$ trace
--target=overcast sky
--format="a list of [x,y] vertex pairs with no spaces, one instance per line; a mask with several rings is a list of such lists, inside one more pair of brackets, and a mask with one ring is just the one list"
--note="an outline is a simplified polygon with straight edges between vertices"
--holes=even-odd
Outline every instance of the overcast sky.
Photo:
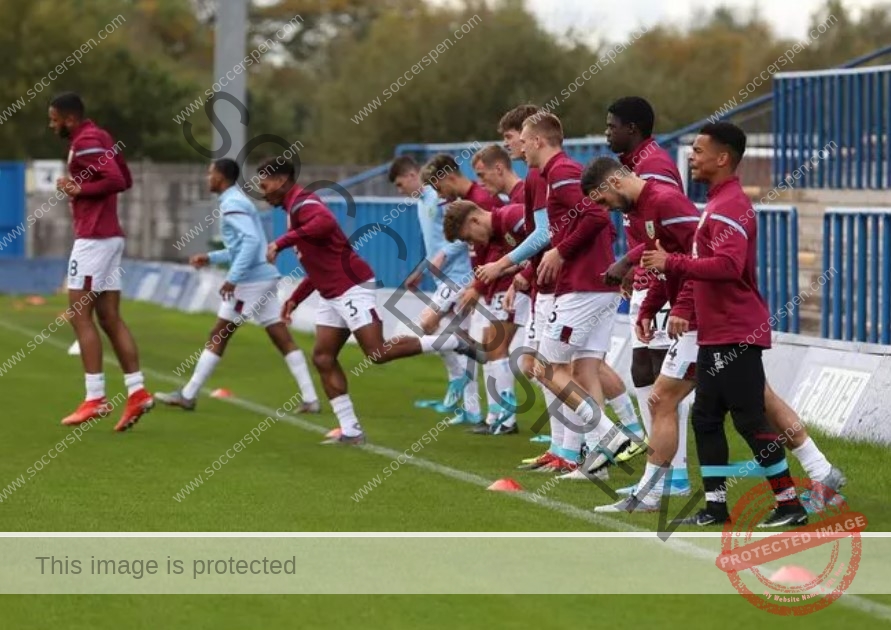
[[[758,5],[761,15],[782,35],[796,40],[806,36],[810,15],[824,4],[823,0],[525,0],[527,4],[549,30],[563,35],[572,27],[581,33],[594,32],[603,38],[613,42],[625,41],[630,33],[642,25],[649,27],[661,24],[687,24],[692,16],[714,7],[724,6],[747,11]],[[883,3],[878,0],[844,0],[846,6],[854,10]]]

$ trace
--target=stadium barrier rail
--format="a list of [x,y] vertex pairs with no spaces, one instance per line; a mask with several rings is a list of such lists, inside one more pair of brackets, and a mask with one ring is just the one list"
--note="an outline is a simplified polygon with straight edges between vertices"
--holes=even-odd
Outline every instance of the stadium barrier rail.
[[821,335],[826,338],[871,343],[891,344],[891,268],[888,263],[891,252],[891,207],[860,208],[856,207],[828,207],[824,216],[823,245],[823,268],[835,268],[838,273],[824,288],[822,300]]

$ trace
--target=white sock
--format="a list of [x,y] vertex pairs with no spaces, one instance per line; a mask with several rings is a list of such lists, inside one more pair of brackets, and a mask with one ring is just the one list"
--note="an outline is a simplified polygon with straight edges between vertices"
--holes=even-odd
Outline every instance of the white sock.
[[434,348],[434,344],[440,340],[440,335],[427,335],[419,337],[421,348],[423,353],[435,353],[455,350],[458,347],[459,343],[458,337],[453,334],[445,338],[439,348]]
[[[551,438],[551,444],[553,448],[562,447],[564,436],[565,427],[561,421],[549,412],[549,418]],[[550,410],[553,403],[558,398],[549,390],[543,387],[545,403]]]
[[653,386],[648,386],[644,387],[636,387],[637,401],[640,414],[646,434],[650,436],[652,428],[652,419],[649,408],[649,399],[652,393]]
[[606,414],[601,414],[601,418],[592,429],[585,433],[584,440],[590,451],[603,441],[607,434],[614,436],[621,432],[616,428],[614,423],[610,420]]
[[[646,463],[644,475],[637,487],[640,492],[645,492],[644,497],[638,497],[644,499],[649,503],[659,503],[662,497],[665,485],[665,481],[670,471],[662,472],[659,466],[648,462]],[[649,484],[653,485],[647,489]]]
[[340,425],[343,435],[349,437],[354,437],[360,435],[363,431],[356,416],[349,394],[345,394],[329,400]]
[[468,377],[468,382],[465,387],[464,391],[463,402],[464,410],[472,414],[480,414],[481,408],[479,392],[479,387],[477,379],[478,367],[479,364],[471,359],[467,359],[465,366],[465,372]]
[[290,371],[300,389],[303,401],[309,403],[318,401],[318,397],[311,377],[305,357],[302,351],[298,349],[293,351],[284,357]]
[[465,375],[468,358],[451,351],[441,353],[441,355],[448,373],[448,377],[450,381],[455,380]]
[[[503,396],[507,393],[515,395],[515,377],[508,357],[500,360],[493,362],[494,368],[494,376],[499,396]],[[503,425],[508,428],[513,426],[516,422],[516,417],[514,413]]]
[[505,358],[492,363],[494,370],[494,377],[496,381],[496,386],[499,394],[506,391],[514,394],[515,377],[512,371],[509,358]]
[[497,383],[495,375],[495,367],[494,363],[487,363],[483,365],[483,387],[485,391],[488,412],[487,421],[493,416],[492,407],[496,400],[493,390],[497,388]]
[[831,465],[810,436],[800,447],[792,449],[792,453],[799,461],[811,480],[819,481],[826,478],[831,470]]
[[625,392],[613,399],[607,401],[607,403],[614,411],[622,424],[625,426],[640,424],[640,420],[635,410],[631,397]]
[[[581,427],[586,423],[577,413],[564,404],[561,407],[561,411],[564,416],[572,426],[563,426],[563,435],[562,446],[564,450],[563,457],[572,462],[576,462],[581,451],[581,447],[584,437]],[[575,454],[574,459],[569,453]]]
[[686,470],[687,464],[687,442],[689,422],[690,403],[687,397],[678,404],[678,441],[676,454],[672,460],[671,465],[674,470]]
[[141,371],[138,371],[133,373],[124,375],[124,381],[128,391],[128,396],[132,395],[136,392],[144,388],[144,377]]
[[103,373],[99,373],[97,374],[85,374],[86,394],[85,400],[89,401],[106,397],[105,384],[105,378]]
[[209,378],[212,374],[221,357],[215,354],[209,350],[205,349],[200,356],[192,376],[190,380],[182,390],[182,394],[184,398],[191,400],[196,398],[202,386]]
[[601,417],[602,413],[600,409],[593,400],[583,399],[579,406],[577,407],[576,412],[583,420],[585,424],[593,423]]

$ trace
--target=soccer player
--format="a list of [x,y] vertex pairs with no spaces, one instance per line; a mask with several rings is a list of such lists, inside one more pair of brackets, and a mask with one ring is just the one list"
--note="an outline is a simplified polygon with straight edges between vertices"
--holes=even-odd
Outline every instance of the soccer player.
[[[422,170],[422,181],[432,187],[447,201],[464,199],[472,201],[487,211],[504,205],[499,198],[488,193],[482,186],[463,175],[455,158],[447,154],[438,154],[429,160]],[[486,284],[481,281],[471,279],[457,299],[455,310],[459,313],[472,312],[470,323],[476,318],[481,323],[483,330],[482,340],[488,352],[497,350],[498,341],[503,341],[504,333],[498,323],[507,319],[508,315],[503,308],[503,297],[495,302]],[[489,425],[476,408],[476,414],[466,408],[458,410],[452,424],[469,424],[482,433],[489,433]],[[471,251],[471,264],[474,268],[486,261],[489,253],[487,248],[474,247]],[[493,406],[493,397],[486,387],[490,408],[486,418],[503,417],[509,412],[499,405]],[[481,297],[491,297],[486,310],[493,317],[489,318],[474,306]],[[467,375],[475,391],[479,391],[476,383],[477,365],[468,366]],[[492,369],[483,365],[484,373],[490,374]],[[469,391],[465,389],[465,400],[471,397]]]
[[[672,304],[667,333],[674,336],[674,341],[662,366],[649,400],[652,416],[649,462],[644,476],[637,486],[638,501],[621,501],[613,506],[603,506],[595,511],[657,511],[667,476],[657,468],[671,461],[671,480],[686,437],[686,417],[679,415],[679,401],[684,400],[695,389],[695,366],[698,348],[692,297],[692,284],[670,274],[664,282],[654,283],[641,307],[636,324],[636,334],[647,341],[655,333],[654,320],[663,303]],[[645,226],[645,240],[626,257],[638,262],[644,251],[662,248],[670,253],[691,254],[696,225],[700,219],[698,210],[677,187],[654,180],[643,180],[610,158],[599,158],[583,174],[583,188],[595,191],[595,201],[627,213],[633,223]],[[764,395],[767,419],[774,428],[789,435],[790,452],[797,456],[810,477],[836,492],[845,482],[843,474],[831,465],[807,433],[794,411],[766,383]],[[613,278],[618,283],[626,272],[618,268]]]
[[352,333],[369,361],[376,365],[400,358],[452,350],[485,363],[485,353],[460,330],[448,331],[438,336],[384,338],[382,322],[376,311],[376,285],[371,268],[353,249],[332,213],[320,198],[296,183],[294,165],[280,156],[265,161],[259,169],[261,189],[267,202],[284,209],[289,215],[289,231],[267,247],[267,261],[273,262],[280,251],[292,246],[307,275],[283,307],[282,316],[287,321],[300,303],[316,290],[321,297],[316,313],[316,341],[312,359],[321,377],[323,386],[340,425],[340,432],[322,443],[327,444],[361,445],[365,443],[365,436],[348,393],[346,376],[338,360],[339,353]]
[[208,168],[207,181],[209,192],[218,195],[222,221],[221,232],[225,248],[214,252],[192,256],[189,263],[197,269],[210,264],[230,264],[229,271],[220,292],[222,298],[217,321],[210,333],[208,341],[198,360],[192,377],[182,389],[171,393],[158,394],[157,398],[166,404],[189,410],[195,410],[199,390],[212,374],[222,357],[230,338],[245,320],[254,320],[264,327],[271,341],[281,353],[301,392],[301,404],[297,409],[297,413],[319,413],[320,405],[303,352],[296,345],[286,325],[280,318],[281,306],[277,296],[277,286],[280,276],[276,268],[266,261],[267,241],[258,211],[250,199],[237,184],[240,168],[234,160],[224,158],[215,161]]
[[[548,409],[554,408],[557,396],[533,376],[534,353],[538,351],[541,334],[550,316],[554,304],[553,285],[536,283],[537,266],[544,251],[551,247],[551,239],[546,204],[547,186],[538,169],[529,166],[524,184],[524,200],[526,237],[518,246],[496,261],[482,266],[478,271],[483,280],[495,278],[514,266],[528,262],[527,273],[514,275],[514,285],[506,293],[505,304],[512,310],[516,310],[514,303],[515,295],[531,288],[535,298],[530,303],[530,313],[527,321],[525,346],[534,352],[522,355],[520,367],[526,376],[541,386]],[[525,103],[510,110],[499,121],[498,128],[511,159],[527,161],[521,134],[523,123],[540,112],[537,106]],[[632,401],[626,392],[624,382],[605,362],[600,364],[600,377],[608,403],[625,426],[634,427],[639,423]],[[565,425],[558,417],[550,417],[551,446],[545,454],[522,461],[521,469],[550,471],[563,469],[561,460],[571,460],[572,454],[561,451]],[[579,478],[573,470],[569,478]],[[607,476],[604,470],[600,477]]]
[[[500,252],[512,249],[525,235],[524,204],[510,204],[487,212],[471,201],[459,200],[450,204],[445,216],[444,229],[445,237],[451,241],[464,241],[475,247],[492,249],[497,248]],[[495,392],[494,402],[505,409],[506,413],[493,419],[489,424],[489,433],[495,435],[517,433],[515,413],[516,401],[514,394],[514,377],[505,350],[504,354],[496,354],[495,361],[501,361],[503,368],[486,373],[486,392]],[[492,365],[493,351],[488,351],[489,362],[485,367]],[[490,408],[494,405],[490,401]]]
[[525,189],[524,182],[513,169],[511,156],[504,147],[495,144],[484,147],[473,156],[471,163],[478,179],[489,194],[496,197],[506,197],[511,204],[523,204],[525,199]]
[[[512,302],[505,304],[507,292],[513,285],[513,273],[507,272],[497,278],[478,279],[477,287],[486,287],[486,302],[492,312],[494,321],[490,321],[484,339],[487,345],[488,361],[483,367],[489,411],[485,426],[477,427],[476,432],[498,434],[517,431],[515,415],[516,399],[514,388],[514,378],[509,359],[510,348],[518,328],[528,325],[531,312],[531,304],[528,293],[520,293],[513,298]],[[475,153],[471,162],[478,179],[490,195],[500,198],[507,198],[510,203],[522,205],[525,199],[524,183],[513,170],[510,156],[502,146],[490,145]],[[493,262],[500,259],[515,243],[509,246],[505,240],[499,238],[491,243],[487,242],[476,245],[486,250],[486,259],[482,264]],[[522,240],[525,225],[523,221],[522,231],[506,235],[509,241],[515,238]],[[498,391],[493,391],[487,383],[500,383]]]
[[724,426],[727,413],[731,413],[735,427],[747,442],[758,464],[765,469],[777,502],[776,508],[759,525],[762,529],[806,524],[808,516],[798,497],[777,435],[766,420],[764,400],[765,378],[761,353],[770,347],[769,337],[748,345],[746,338],[770,320],[766,305],[758,290],[755,273],[756,263],[757,225],[747,217],[752,203],[745,194],[735,173],[746,148],[746,134],[732,123],[720,122],[704,125],[694,142],[690,165],[693,179],[709,184],[708,201],[696,232],[691,256],[658,250],[645,252],[642,259],[643,266],[692,280],[698,328],[697,386],[693,412],[693,425],[706,495],[706,507],[694,515],[675,522],[680,525],[706,526],[726,523],[729,518],[726,493],[726,479],[719,468],[728,466],[728,446]]
[[101,341],[94,319],[94,310],[99,325],[108,337],[121,367],[128,392],[127,404],[114,430],[126,431],[154,406],[153,398],[144,387],[144,378],[139,366],[138,349],[131,333],[120,315],[121,263],[126,238],[117,217],[117,195],[132,186],[132,178],[123,156],[109,133],[85,117],[83,100],[76,93],[63,93],[53,99],[49,108],[49,126],[56,134],[70,142],[68,157],[68,174],[56,180],[57,188],[68,195],[72,214],[75,239],[68,265],[68,296],[70,305],[81,304],[84,308],[75,309],[71,321],[77,337],[85,374],[86,398],[76,411],[62,420],[63,425],[77,425],[106,415],[113,410],[106,398]]
[[[389,172],[389,179],[400,193],[418,200],[418,217],[427,255],[427,269],[435,269],[453,284],[446,283],[436,274],[432,304],[425,306],[419,317],[419,325],[424,334],[432,335],[440,331],[443,325],[448,325],[443,319],[454,315],[454,309],[459,293],[452,285],[462,288],[472,279],[468,249],[463,242],[451,243],[443,237],[443,219],[445,202],[440,200],[435,190],[421,181],[419,165],[410,156],[400,156],[392,163]],[[467,358],[450,351],[441,353],[449,378],[446,395],[442,403],[436,403],[434,408],[441,413],[455,413],[464,398],[462,408],[466,414],[477,417],[481,414],[476,381],[467,375]],[[406,280],[406,287],[415,288],[420,281],[424,270],[418,270]]]
[[[605,133],[610,149],[617,154],[622,165],[642,179],[659,181],[674,186],[683,192],[683,183],[675,161],[652,137],[655,121],[655,113],[650,103],[641,97],[632,96],[618,99],[608,107]],[[666,304],[656,315],[656,330],[646,343],[636,335],[634,328],[640,308],[650,290],[661,290],[662,279],[638,266],[633,269],[632,288],[629,309],[629,321],[631,325],[632,351],[631,375],[646,433],[651,434],[652,418],[648,402],[653,391],[653,387],[671,343],[666,328],[671,304]],[[686,441],[682,440],[674,464],[671,490],[673,494],[689,495],[690,487],[687,479],[686,460]],[[643,222],[632,223],[631,218],[636,214],[624,214],[626,240],[629,250],[647,238]],[[629,458],[646,451],[646,442],[633,442],[632,447],[619,458]],[[685,399],[679,403],[678,413],[684,421],[682,430],[686,435],[686,420],[689,416],[689,403]]]
[[[538,371],[537,376],[565,403],[571,403],[566,393],[574,388],[581,400],[574,408],[567,406],[567,416],[574,426],[566,428],[563,438],[564,454],[580,451],[583,434],[589,455],[585,464],[588,474],[594,474],[616,461],[615,457],[630,446],[630,439],[602,414],[604,399],[599,373],[610,344],[612,328],[619,300],[615,289],[606,285],[602,277],[614,259],[612,247],[615,236],[613,224],[606,210],[593,204],[582,192],[580,181],[582,167],[563,152],[563,129],[559,119],[550,113],[534,115],[524,121],[521,134],[528,166],[538,168],[547,185],[546,206],[553,248],[543,255],[536,277],[538,284],[555,285],[555,300],[540,346],[542,356],[553,369],[550,375]],[[567,474],[575,473],[575,463],[563,456],[559,466]]]
[[[670,479],[672,494],[686,495],[690,492],[685,458],[679,462],[676,457],[686,439],[687,417],[680,415],[678,404],[695,389],[697,347],[696,324],[691,283],[676,275],[669,275],[665,280],[651,282],[634,321],[636,336],[646,343],[656,335],[652,325],[657,315],[667,304],[671,305],[665,333],[673,342],[661,367],[649,397],[640,400],[641,405],[649,405],[652,418],[648,434],[650,450],[644,477],[627,497],[614,504],[595,508],[595,512],[612,512],[627,511],[654,512],[659,509],[666,477]],[[699,216],[697,208],[674,183],[666,183],[654,178],[645,179],[611,158],[599,158],[588,166],[582,175],[582,189],[601,205],[622,211],[634,227],[641,226],[643,239],[629,257],[641,254],[644,247],[654,249],[658,241],[669,253],[690,253]],[[613,280],[621,281],[627,272],[623,269],[616,273]],[[681,485],[674,479],[678,469],[681,473]],[[659,469],[671,461],[671,469]]]

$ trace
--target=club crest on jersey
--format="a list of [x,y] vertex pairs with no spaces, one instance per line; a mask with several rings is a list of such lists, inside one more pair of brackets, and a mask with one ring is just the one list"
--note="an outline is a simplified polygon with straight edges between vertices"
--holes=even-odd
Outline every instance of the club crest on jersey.
[[515,247],[517,243],[513,235],[509,234],[505,234],[504,239],[507,244],[512,247]]
[[655,228],[654,221],[646,221],[645,226],[647,235],[650,239],[654,239],[656,234]]

